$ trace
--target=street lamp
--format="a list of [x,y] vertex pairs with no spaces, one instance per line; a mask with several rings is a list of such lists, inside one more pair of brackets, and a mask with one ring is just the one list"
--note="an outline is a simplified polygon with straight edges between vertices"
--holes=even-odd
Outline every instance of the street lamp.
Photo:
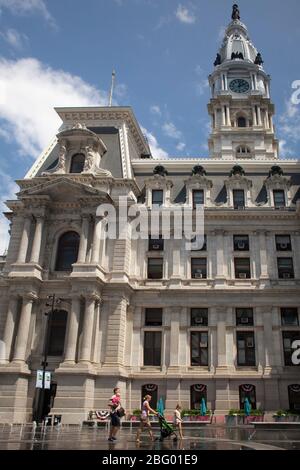
[[44,313],[47,317],[46,329],[44,345],[43,350],[43,361],[41,362],[42,368],[42,382],[39,395],[37,415],[37,424],[41,423],[45,417],[45,412],[44,408],[45,402],[45,376],[46,370],[48,363],[47,361],[49,348],[49,344],[53,315],[55,307],[62,301],[56,297],[55,293],[51,295],[47,296],[46,307],[50,307],[50,310]]

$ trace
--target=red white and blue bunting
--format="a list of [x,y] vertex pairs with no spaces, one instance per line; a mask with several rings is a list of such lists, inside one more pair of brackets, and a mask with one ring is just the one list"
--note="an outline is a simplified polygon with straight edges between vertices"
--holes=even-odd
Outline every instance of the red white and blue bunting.
[[157,385],[153,384],[148,384],[144,386],[144,387],[147,392],[153,392],[157,390]]
[[289,390],[295,393],[299,393],[300,391],[300,384],[291,384],[293,385],[289,385]]
[[241,390],[246,393],[249,393],[255,390],[255,386],[251,384],[242,384],[241,386]]
[[193,390],[196,392],[206,392],[206,390],[207,386],[203,384],[197,384],[193,385]]

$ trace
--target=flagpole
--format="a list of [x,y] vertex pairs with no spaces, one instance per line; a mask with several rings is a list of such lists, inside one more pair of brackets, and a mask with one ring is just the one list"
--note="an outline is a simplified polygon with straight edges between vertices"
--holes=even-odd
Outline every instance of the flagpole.
[[112,105],[112,101],[114,88],[115,80],[115,76],[116,74],[114,69],[112,72],[112,74],[111,87],[109,99],[109,107],[113,106]]

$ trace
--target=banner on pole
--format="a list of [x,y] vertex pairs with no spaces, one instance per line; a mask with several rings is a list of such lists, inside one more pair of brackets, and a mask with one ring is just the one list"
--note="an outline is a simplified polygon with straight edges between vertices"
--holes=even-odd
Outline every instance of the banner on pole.
[[[43,388],[43,370],[37,370],[36,387],[37,388]],[[46,389],[50,389],[51,381],[51,372],[45,372],[44,387]]]

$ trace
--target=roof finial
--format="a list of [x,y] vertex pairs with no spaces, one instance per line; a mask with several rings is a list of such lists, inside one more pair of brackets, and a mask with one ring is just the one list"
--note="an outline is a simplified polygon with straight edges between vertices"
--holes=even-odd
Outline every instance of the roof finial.
[[114,88],[115,76],[116,74],[114,69],[112,72],[112,74],[111,87],[109,99],[109,107],[113,106],[112,105],[112,101]]
[[240,20],[240,13],[239,8],[237,4],[235,4],[233,5],[232,16],[232,20]]

